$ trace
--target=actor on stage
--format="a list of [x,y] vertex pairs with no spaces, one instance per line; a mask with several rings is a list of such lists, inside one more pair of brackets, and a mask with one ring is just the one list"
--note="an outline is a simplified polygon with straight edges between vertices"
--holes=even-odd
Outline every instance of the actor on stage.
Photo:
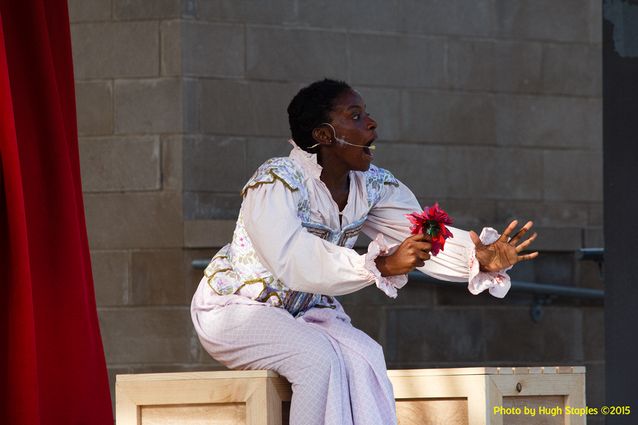
[[[391,298],[407,283],[407,273],[415,269],[440,279],[467,283],[470,291],[475,294],[487,289],[493,296],[504,297],[511,283],[505,271],[518,262],[536,257],[537,253],[521,254],[537,235],[522,239],[533,223],[528,223],[514,234],[518,222],[512,222],[501,235],[487,227],[480,235],[448,226],[451,235],[442,249],[427,232],[411,233],[415,226],[405,217],[422,209],[412,192],[388,171],[372,165],[377,124],[367,112],[363,97],[345,83],[326,79],[302,88],[288,106],[292,151],[288,157],[270,159],[261,165],[242,190],[243,201],[232,240],[213,257],[194,296],[191,309],[194,325],[203,346],[213,358],[232,369],[267,369],[275,371],[289,380],[293,389],[290,417],[291,425],[384,425],[396,423],[395,402],[381,346],[367,335],[354,327],[335,296],[348,294],[373,284]],[[372,239],[366,254],[358,254],[353,248],[360,231]]]

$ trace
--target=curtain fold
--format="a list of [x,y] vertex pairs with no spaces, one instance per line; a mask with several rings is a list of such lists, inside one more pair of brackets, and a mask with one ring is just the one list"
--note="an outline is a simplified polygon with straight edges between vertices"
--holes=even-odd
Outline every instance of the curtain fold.
[[0,291],[0,334],[3,344],[0,360],[0,424],[113,424],[108,380],[95,303],[81,188],[70,33],[66,0],[0,0]]

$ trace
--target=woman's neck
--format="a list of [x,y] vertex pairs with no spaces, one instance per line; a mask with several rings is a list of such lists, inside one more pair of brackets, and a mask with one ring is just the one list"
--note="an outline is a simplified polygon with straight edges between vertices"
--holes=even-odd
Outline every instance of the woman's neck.
[[337,192],[344,191],[348,191],[349,187],[348,176],[349,178],[349,169],[343,164],[338,163],[337,161],[333,161],[328,158],[319,156],[318,163],[322,166],[322,170],[320,178],[325,185],[329,188],[331,192],[335,191]]
[[322,167],[322,172],[320,176],[321,181],[324,183],[330,192],[333,199],[341,212],[346,206],[349,194],[349,170],[346,166],[335,161],[332,161],[319,158],[319,163]]

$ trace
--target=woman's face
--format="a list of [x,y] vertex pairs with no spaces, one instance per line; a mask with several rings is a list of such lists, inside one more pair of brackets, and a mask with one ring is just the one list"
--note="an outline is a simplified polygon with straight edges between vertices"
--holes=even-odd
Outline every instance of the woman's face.
[[377,136],[376,131],[377,123],[366,111],[365,104],[360,95],[355,90],[348,90],[337,98],[329,115],[331,119],[330,123],[334,128],[337,136],[328,128],[332,136],[358,146],[350,146],[333,139],[333,153],[341,159],[351,170],[360,171],[367,171],[373,159],[373,153],[368,147],[373,143]]

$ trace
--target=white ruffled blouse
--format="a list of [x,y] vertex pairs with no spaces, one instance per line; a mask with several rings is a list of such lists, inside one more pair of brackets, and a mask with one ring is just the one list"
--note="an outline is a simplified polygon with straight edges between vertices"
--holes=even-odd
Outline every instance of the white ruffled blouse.
[[[390,297],[397,297],[397,291],[407,283],[407,275],[383,277],[377,269],[374,259],[379,255],[389,255],[410,233],[410,224],[405,215],[422,209],[413,193],[403,184],[383,186],[380,200],[370,210],[366,189],[366,178],[363,172],[351,171],[349,194],[345,208],[340,212],[327,187],[320,179],[322,168],[317,162],[316,154],[307,153],[291,142],[293,149],[289,156],[303,173],[310,205],[310,218],[312,222],[321,223],[332,229],[342,229],[368,215],[361,231],[372,239],[366,254],[359,254],[353,249],[337,245],[309,233],[303,226],[297,214],[297,200],[294,193],[280,181],[253,187],[246,191],[241,210],[244,227],[261,262],[274,276],[292,290],[331,296],[345,295],[374,284]],[[510,280],[505,271],[493,273],[481,272],[475,256],[475,248],[467,231],[450,227],[454,236],[446,241],[445,249],[429,259],[417,270],[441,280],[461,282],[468,282],[468,289],[474,295],[487,289],[494,296],[503,298],[510,288]],[[216,295],[209,290],[205,302],[202,298],[206,285],[204,278],[196,295],[205,304],[221,305],[236,302],[239,295]],[[480,236],[483,243],[490,244],[499,236],[494,229],[484,228]]]

